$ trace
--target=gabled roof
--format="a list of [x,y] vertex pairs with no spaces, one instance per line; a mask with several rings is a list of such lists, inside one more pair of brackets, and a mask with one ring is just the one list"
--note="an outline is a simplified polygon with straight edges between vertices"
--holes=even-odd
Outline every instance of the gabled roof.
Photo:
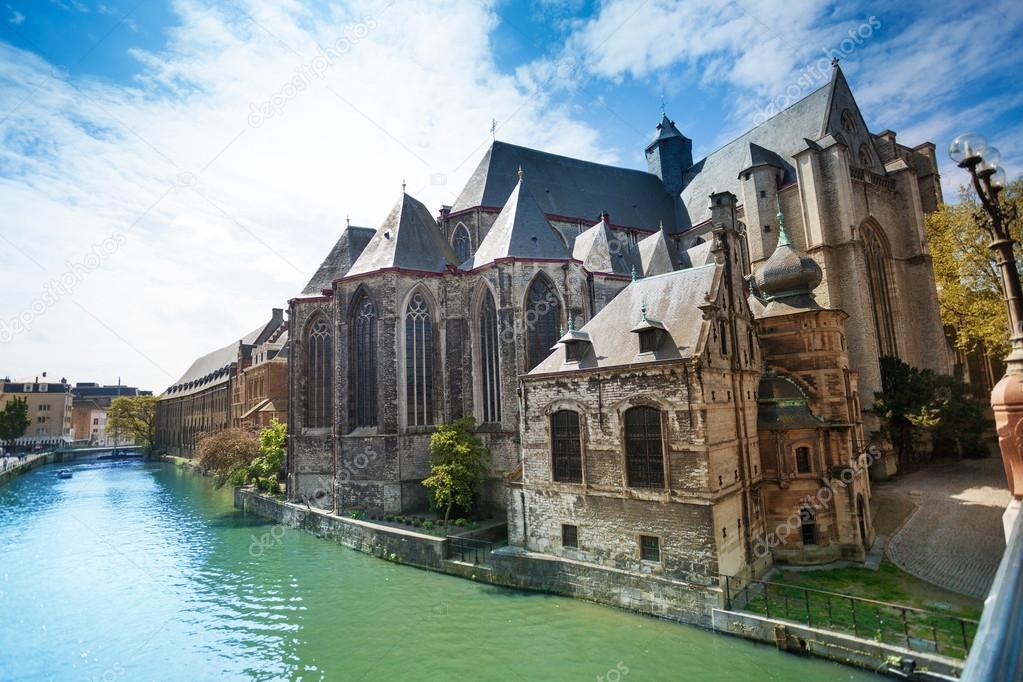
[[752,144],[761,149],[771,151],[767,156],[776,156],[785,163],[784,183],[795,181],[793,157],[807,147],[806,139],[815,140],[823,136],[829,107],[831,84],[829,83],[775,115],[763,123],[696,162],[691,170],[686,173],[688,180],[681,193],[684,208],[682,229],[702,223],[710,218],[710,208],[707,197],[716,192],[729,191],[741,197],[738,175],[747,164]]
[[192,394],[227,382],[230,377],[230,366],[238,360],[239,345],[254,345],[262,342],[271,337],[283,323],[283,310],[273,308],[273,313],[269,321],[246,334],[239,340],[204,355],[195,360],[182,376],[160,396],[161,399],[174,398]]
[[539,209],[545,214],[583,219],[591,217],[595,208],[609,212],[613,224],[653,230],[662,220],[670,233],[674,227],[675,212],[673,199],[657,176],[648,172],[593,163],[496,141],[491,145],[453,205],[452,213],[479,206],[492,207],[504,206],[515,185],[517,168],[522,167]]
[[333,281],[345,275],[362,252],[376,231],[371,228],[352,226],[346,226],[340,237],[301,293],[306,296],[313,295],[318,295],[325,289],[330,289]]
[[631,330],[642,322],[644,304],[647,319],[660,321],[672,342],[670,348],[661,347],[654,360],[690,357],[694,351],[704,324],[703,313],[699,307],[708,293],[712,294],[717,265],[709,265],[636,280],[625,288],[579,330],[588,334],[594,350],[577,363],[566,364],[564,347],[560,347],[533,369],[528,375],[635,364],[638,360],[638,342]]
[[663,274],[674,270],[674,260],[671,254],[671,248],[662,229],[639,241],[635,247],[644,277]]
[[524,181],[520,179],[494,223],[471,258],[461,268],[467,270],[504,258],[539,259],[568,259],[568,254],[563,240],[546,218],[529,191],[523,187]]
[[457,259],[451,247],[443,237],[431,213],[422,203],[403,192],[401,198],[381,225],[348,271],[346,277],[392,268],[431,272],[444,272],[449,265],[457,265]]
[[581,261],[588,271],[621,274],[629,274],[631,270],[631,262],[627,256],[625,247],[615,238],[608,225],[604,220],[600,221],[577,236],[574,242],[572,253],[573,259]]

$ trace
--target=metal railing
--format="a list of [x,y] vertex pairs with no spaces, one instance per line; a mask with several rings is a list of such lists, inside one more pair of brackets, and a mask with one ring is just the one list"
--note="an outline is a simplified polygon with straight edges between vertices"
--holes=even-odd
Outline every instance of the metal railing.
[[446,536],[446,555],[448,559],[457,560],[465,563],[482,564],[489,564],[489,556],[494,546],[493,542],[474,538],[451,536]]
[[961,678],[962,682],[986,682],[990,680],[1023,680],[1023,656],[1020,643],[1023,639],[1023,560],[1023,512],[1016,519],[982,616],[973,651],[969,657]]
[[724,576],[726,609],[762,614],[769,618],[788,620],[818,628],[844,632],[920,652],[931,652],[956,658],[966,658],[978,628],[978,621],[949,614],[893,603],[790,585],[759,580],[739,581],[734,577]]

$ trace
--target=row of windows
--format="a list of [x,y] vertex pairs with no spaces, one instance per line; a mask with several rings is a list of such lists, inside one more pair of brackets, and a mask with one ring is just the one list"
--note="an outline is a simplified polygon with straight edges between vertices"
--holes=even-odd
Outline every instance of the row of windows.
[[[404,310],[406,423],[411,427],[436,424],[437,336],[432,312],[425,294],[415,293]],[[349,377],[350,419],[354,427],[375,426],[378,422],[377,369],[377,316],[373,305],[364,291],[352,307]],[[330,427],[333,408],[333,346],[328,321],[320,315],[311,322],[307,332],[306,351],[305,424],[311,428]],[[479,364],[481,415],[483,423],[501,423],[500,327],[495,300],[488,288],[484,293],[478,314]],[[562,310],[552,282],[541,274],[532,283],[527,293],[524,321],[527,329],[527,372],[545,359],[559,339]]]
[[[638,539],[639,558],[644,561],[655,562],[661,562],[661,557],[660,542],[657,536],[640,535]],[[562,545],[564,548],[579,549],[579,526],[568,524],[562,524]]]
[[[663,444],[661,420],[661,413],[658,409],[646,406],[637,406],[626,411],[624,417],[624,432],[627,485],[631,487],[664,488]],[[579,413],[571,410],[559,410],[551,415],[550,420],[553,478],[556,482],[582,483],[582,457]]]

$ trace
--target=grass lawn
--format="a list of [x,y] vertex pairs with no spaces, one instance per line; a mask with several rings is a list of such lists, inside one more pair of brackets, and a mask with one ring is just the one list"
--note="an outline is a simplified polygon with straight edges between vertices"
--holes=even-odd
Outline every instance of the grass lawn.
[[[824,570],[778,570],[770,578],[766,603],[763,592],[749,602],[745,610],[772,616],[852,633],[905,647],[908,638],[912,649],[934,651],[936,640],[938,653],[965,658],[963,632],[971,643],[977,626],[972,623],[962,624],[952,616],[979,620],[983,602],[939,588],[908,574],[885,560],[878,571],[873,571],[859,566]],[[904,619],[900,608],[849,600],[850,596],[924,609],[928,614],[906,610]],[[834,593],[829,596],[796,588]],[[787,586],[778,588],[775,583]]]

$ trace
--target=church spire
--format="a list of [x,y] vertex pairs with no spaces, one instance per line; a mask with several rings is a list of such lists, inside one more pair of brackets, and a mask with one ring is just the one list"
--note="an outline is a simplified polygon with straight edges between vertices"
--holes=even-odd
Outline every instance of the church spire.
[[784,226],[784,215],[780,206],[780,201],[776,195],[777,212],[776,216],[778,223],[779,234],[778,241],[778,247],[791,245],[791,241]]

